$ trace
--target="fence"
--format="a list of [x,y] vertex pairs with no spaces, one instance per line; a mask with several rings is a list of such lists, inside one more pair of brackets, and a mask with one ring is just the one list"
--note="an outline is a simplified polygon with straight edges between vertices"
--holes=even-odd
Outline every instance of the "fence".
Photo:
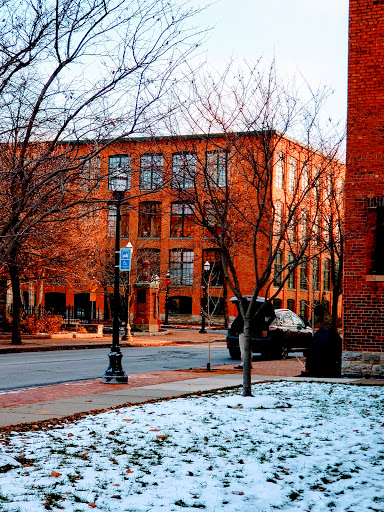
[[[72,306],[67,306],[56,311],[52,309],[47,311],[43,306],[28,306],[22,305],[22,316],[36,316],[40,317],[48,313],[58,314],[63,316],[64,322],[68,324],[75,323],[85,324],[94,323],[100,324],[100,308],[84,308]],[[13,307],[12,305],[7,308],[8,313],[12,318],[13,312]]]

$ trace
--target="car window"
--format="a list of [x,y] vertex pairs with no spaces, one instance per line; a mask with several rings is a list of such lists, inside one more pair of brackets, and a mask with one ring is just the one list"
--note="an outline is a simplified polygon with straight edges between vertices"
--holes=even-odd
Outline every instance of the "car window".
[[287,312],[286,312],[282,314],[282,325],[286,325],[286,326],[294,324],[293,319],[289,313]]
[[293,322],[296,326],[299,325],[302,327],[305,327],[305,325],[301,318],[297,315],[295,313],[291,313],[291,315],[293,318]]

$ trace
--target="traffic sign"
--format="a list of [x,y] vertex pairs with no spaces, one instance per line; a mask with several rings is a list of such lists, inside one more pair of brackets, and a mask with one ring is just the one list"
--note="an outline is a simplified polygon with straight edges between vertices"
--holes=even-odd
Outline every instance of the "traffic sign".
[[130,271],[131,269],[131,262],[132,248],[121,248],[120,251],[120,270],[123,271]]

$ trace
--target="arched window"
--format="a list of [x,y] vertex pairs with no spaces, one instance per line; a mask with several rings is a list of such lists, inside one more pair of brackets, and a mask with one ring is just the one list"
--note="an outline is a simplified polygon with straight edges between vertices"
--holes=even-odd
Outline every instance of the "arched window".
[[288,299],[287,302],[287,309],[292,310],[290,311],[295,312],[295,300],[293,299]]

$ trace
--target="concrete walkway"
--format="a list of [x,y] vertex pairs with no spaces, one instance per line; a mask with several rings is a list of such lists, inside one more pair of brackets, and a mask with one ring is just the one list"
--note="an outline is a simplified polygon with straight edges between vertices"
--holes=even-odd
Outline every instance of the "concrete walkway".
[[[8,431],[17,425],[18,430],[22,429],[26,430],[44,428],[66,418],[70,421],[85,414],[94,413],[113,408],[155,400],[165,399],[229,387],[242,385],[242,372],[233,368],[238,364],[234,361],[233,365],[218,366],[207,372],[205,368],[189,370],[151,372],[129,376],[127,384],[103,384],[100,379],[25,389],[0,394],[0,431]],[[279,380],[333,382],[338,383],[362,385],[383,385],[384,381],[380,380],[335,379],[302,377],[303,361],[293,357],[286,360],[270,361],[254,361],[252,372],[252,383]],[[156,345],[163,344],[163,337],[166,344],[181,343],[206,343],[209,338],[212,342],[224,341],[224,336],[218,333],[202,334],[195,330],[174,330],[163,336],[139,336],[133,341],[144,345]],[[67,340],[25,339],[16,351],[37,350],[51,350],[101,347],[110,345],[111,339],[80,340],[71,338]],[[2,339],[0,343],[0,352],[7,352],[11,341]]]

